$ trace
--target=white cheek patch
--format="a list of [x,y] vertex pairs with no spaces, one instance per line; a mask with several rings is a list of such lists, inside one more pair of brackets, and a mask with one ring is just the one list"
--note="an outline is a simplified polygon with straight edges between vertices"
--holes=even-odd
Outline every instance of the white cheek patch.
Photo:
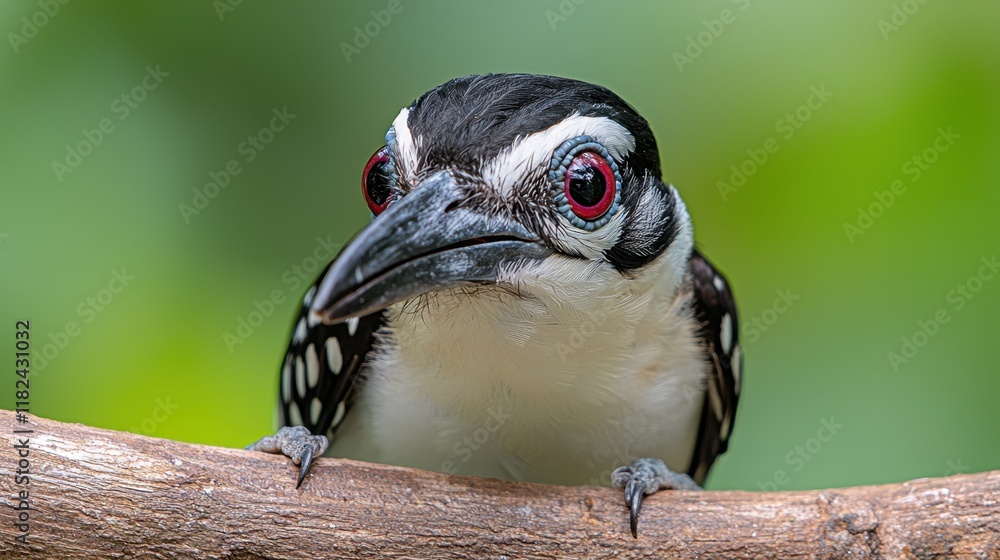
[[416,139],[413,136],[408,124],[409,108],[403,108],[393,122],[392,126],[395,133],[395,149],[402,165],[402,171],[410,175],[414,173],[418,164],[418,147]]
[[514,187],[540,168],[547,171],[554,151],[567,140],[582,135],[592,136],[605,147],[613,159],[620,161],[635,149],[635,140],[629,131],[618,123],[608,117],[596,117],[574,114],[547,129],[517,139],[512,146],[503,150],[495,157],[483,166],[482,175],[485,182],[503,197],[508,198],[514,195]]
[[[661,285],[670,294],[678,288],[684,279],[684,275],[678,271],[687,270],[688,260],[694,247],[692,222],[683,201],[674,188],[669,186],[675,204],[673,218],[677,223],[677,233],[665,252],[658,257],[654,262],[659,264],[644,267],[640,272],[639,277],[644,277]],[[641,209],[648,204],[646,199],[640,205]]]
[[[694,248],[692,223],[685,204],[672,185],[671,193],[675,201],[674,219],[677,220],[677,234],[667,251],[668,266],[670,270],[676,271],[685,270],[692,251]],[[675,282],[679,283],[681,279],[677,278]]]
[[[629,241],[636,246],[647,246],[653,243],[661,230],[663,224],[657,223],[664,219],[666,208],[662,198],[658,197],[655,188],[647,188],[634,211],[632,232],[635,238]],[[675,193],[671,192],[671,196],[675,196]]]
[[586,231],[573,226],[563,216],[559,217],[561,225],[554,233],[552,241],[562,249],[570,253],[579,255],[592,260],[600,259],[603,252],[610,249],[618,243],[627,211],[623,209],[616,213],[607,224],[593,231]]

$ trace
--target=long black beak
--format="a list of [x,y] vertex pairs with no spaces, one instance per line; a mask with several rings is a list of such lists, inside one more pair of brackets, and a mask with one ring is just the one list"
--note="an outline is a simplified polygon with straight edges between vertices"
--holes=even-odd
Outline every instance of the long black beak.
[[449,173],[440,172],[426,180],[409,194],[392,204],[343,249],[321,282],[311,308],[329,324],[375,312],[395,303],[429,292],[460,286],[496,283],[501,266],[522,261],[543,259],[551,253],[524,227],[508,219],[488,215],[462,205],[465,197]]

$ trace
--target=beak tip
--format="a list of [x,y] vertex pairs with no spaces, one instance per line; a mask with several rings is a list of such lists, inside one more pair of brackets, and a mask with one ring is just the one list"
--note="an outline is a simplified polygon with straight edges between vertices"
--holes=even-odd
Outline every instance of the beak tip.
[[328,325],[345,320],[350,316],[339,317],[346,312],[345,307],[349,306],[350,300],[345,298],[341,295],[336,294],[333,286],[343,283],[334,279],[341,277],[331,268],[319,283],[316,294],[309,306],[309,311],[318,316],[323,323]]
[[323,324],[330,325],[343,322],[347,320],[362,314],[359,310],[365,303],[364,297],[355,299],[342,299],[338,301],[332,301],[328,299],[321,301],[317,300],[311,307],[310,311],[318,316]]
[[424,180],[420,186],[374,220],[343,249],[327,270],[309,307],[324,324],[330,325],[373,313],[416,296],[441,289],[480,283],[496,283],[500,269],[505,262],[522,258],[537,258],[539,247],[534,236],[515,220],[480,213],[464,208],[449,213],[455,202],[465,199],[465,195],[448,173],[442,172]]

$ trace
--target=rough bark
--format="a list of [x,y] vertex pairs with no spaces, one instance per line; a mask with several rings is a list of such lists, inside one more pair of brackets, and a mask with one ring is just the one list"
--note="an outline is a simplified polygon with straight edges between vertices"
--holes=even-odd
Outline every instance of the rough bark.
[[16,422],[13,412],[0,411],[0,425],[30,430],[30,484],[15,484],[18,435],[7,448],[0,488],[9,507],[19,505],[18,491],[29,490],[30,526],[25,545],[14,538],[24,534],[13,524],[20,512],[8,507],[1,528],[0,556],[7,558],[530,558],[1000,558],[1000,471],[876,486],[801,492],[662,492],[646,499],[636,541],[631,537],[621,491],[608,488],[547,486],[449,475],[345,460],[320,459],[300,490],[294,488],[294,468],[284,457],[183,443],[33,418],[26,424]]

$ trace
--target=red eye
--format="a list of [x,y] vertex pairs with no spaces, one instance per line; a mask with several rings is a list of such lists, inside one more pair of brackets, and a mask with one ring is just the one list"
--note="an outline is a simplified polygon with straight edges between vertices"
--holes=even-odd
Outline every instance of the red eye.
[[377,215],[384,211],[392,200],[392,175],[388,147],[386,146],[377,151],[370,159],[365,167],[362,179],[363,192],[367,203],[373,214]]
[[601,217],[611,208],[615,200],[617,189],[615,172],[605,158],[593,152],[580,152],[572,160],[566,169],[564,181],[564,193],[573,213],[583,220],[591,221]]

